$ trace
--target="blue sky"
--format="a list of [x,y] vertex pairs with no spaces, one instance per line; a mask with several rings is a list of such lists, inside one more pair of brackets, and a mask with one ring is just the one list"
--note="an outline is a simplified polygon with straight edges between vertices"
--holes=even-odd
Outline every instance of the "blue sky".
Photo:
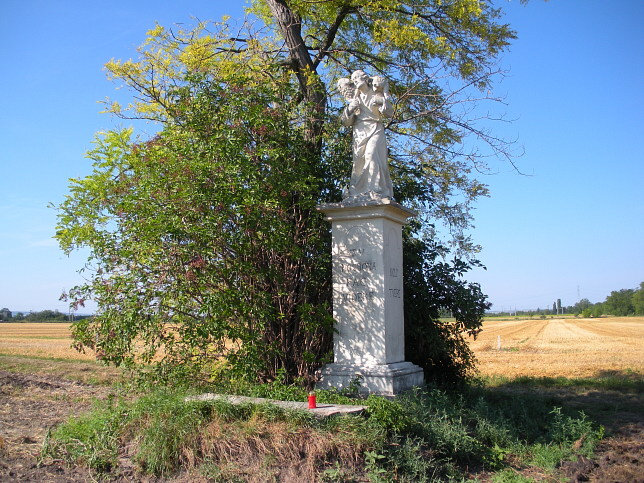
[[[558,297],[566,306],[585,296],[594,302],[603,300],[612,290],[636,287],[644,278],[644,156],[641,145],[644,134],[644,53],[644,31],[639,23],[644,16],[644,2],[638,0],[611,2],[592,0],[532,2],[522,6],[518,1],[498,1],[519,36],[501,62],[511,72],[496,90],[506,98],[508,115],[516,120],[497,129],[525,149],[525,155],[517,161],[524,177],[502,162],[494,163],[497,174],[483,177],[493,195],[477,203],[474,239],[484,247],[480,257],[488,269],[469,274],[469,279],[480,282],[496,309],[547,307]],[[135,50],[156,20],[163,25],[191,22],[191,17],[219,20],[224,13],[236,18],[242,16],[243,1],[115,1],[111,2],[6,0],[0,3],[0,47],[3,61],[0,65],[0,222],[0,306],[16,310],[66,309],[66,304],[57,300],[61,292],[82,281],[83,252],[66,258],[52,239],[56,213],[46,205],[60,202],[66,193],[68,178],[89,174],[90,163],[84,156],[96,131],[126,125],[101,113],[100,100],[113,95],[115,86],[106,80],[102,65],[112,58],[126,59],[135,55]]]

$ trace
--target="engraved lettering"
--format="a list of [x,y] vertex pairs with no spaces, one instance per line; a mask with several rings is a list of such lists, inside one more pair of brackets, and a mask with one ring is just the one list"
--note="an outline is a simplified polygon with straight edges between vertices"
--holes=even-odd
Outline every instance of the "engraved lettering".
[[398,269],[396,268],[390,268],[390,277],[398,277]]
[[400,298],[400,294],[401,290],[399,289],[389,289],[390,295],[391,297],[396,298]]
[[358,291],[356,292],[345,293],[343,292],[335,292],[335,296],[339,303],[345,304],[353,302],[363,303],[364,302],[371,302],[375,300],[377,296],[377,291]]
[[340,263],[339,266],[340,272],[345,273],[349,273],[358,271],[363,272],[371,272],[375,271],[376,267],[376,261],[366,261],[368,262],[346,263]]
[[374,261],[371,261],[367,262],[362,262],[359,264],[361,272],[362,271],[375,271],[376,265]]

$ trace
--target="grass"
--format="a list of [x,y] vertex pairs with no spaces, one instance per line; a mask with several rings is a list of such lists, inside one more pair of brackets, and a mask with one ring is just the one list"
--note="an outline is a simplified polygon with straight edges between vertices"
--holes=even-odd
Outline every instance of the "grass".
[[[347,416],[318,420],[306,412],[288,411],[269,405],[232,405],[223,401],[185,403],[184,398],[191,391],[158,389],[137,399],[113,399],[99,404],[93,412],[72,419],[51,432],[44,451],[47,456],[89,466],[96,471],[118,476],[118,457],[126,448],[140,473],[166,477],[178,471],[215,475],[221,482],[261,474],[268,480],[284,478],[316,480],[427,481],[438,479],[465,479],[471,471],[491,471],[503,476],[513,467],[533,467],[552,476],[561,460],[591,455],[604,430],[581,413],[554,406],[550,397],[531,394],[507,394],[492,388],[472,386],[455,392],[429,387],[400,396],[394,400],[374,396],[358,400],[336,392],[322,391],[317,395],[320,402],[336,400],[363,404],[368,407],[366,416]],[[296,387],[274,384],[259,386],[246,385],[245,394],[304,400],[307,393]]]
[[483,378],[485,384],[492,387],[504,385],[508,386],[523,386],[547,388],[565,388],[569,389],[574,388],[585,390],[591,389],[596,390],[608,390],[626,392],[640,394],[644,393],[644,377],[638,372],[631,370],[627,370],[620,373],[609,373],[592,378],[588,377],[579,378],[532,376],[520,376],[515,378],[511,378],[497,375]]

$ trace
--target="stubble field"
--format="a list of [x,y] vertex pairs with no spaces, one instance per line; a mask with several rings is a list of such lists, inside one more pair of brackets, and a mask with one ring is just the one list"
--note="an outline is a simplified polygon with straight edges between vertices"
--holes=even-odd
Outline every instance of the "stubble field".
[[[593,377],[605,375],[635,373],[644,374],[644,317],[604,318],[596,319],[558,318],[539,320],[485,320],[482,331],[476,339],[470,339],[470,346],[478,358],[480,374],[487,375],[549,377]],[[0,354],[78,360],[95,360],[94,352],[79,353],[71,347],[70,323],[1,323],[0,328]]]
[[596,319],[558,318],[539,320],[489,320],[484,322],[483,330],[476,339],[470,339],[470,346],[478,359],[480,372],[484,375],[551,377],[598,377],[616,374],[644,374],[644,317],[602,318]]
[[70,323],[0,323],[0,354],[16,356],[25,356],[54,358],[78,360],[95,360],[94,352],[80,353],[71,347],[71,341]]

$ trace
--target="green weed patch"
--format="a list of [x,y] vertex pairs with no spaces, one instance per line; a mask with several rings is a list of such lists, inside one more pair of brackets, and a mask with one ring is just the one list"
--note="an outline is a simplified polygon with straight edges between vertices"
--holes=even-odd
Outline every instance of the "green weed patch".
[[[361,404],[368,408],[364,416],[344,416],[320,420],[303,411],[289,411],[270,405],[233,405],[223,401],[184,402],[188,391],[159,389],[136,400],[115,399],[101,403],[94,411],[77,417],[51,431],[44,449],[45,455],[88,466],[97,472],[119,474],[119,459],[126,455],[140,473],[161,476],[194,471],[221,481],[243,481],[252,475],[260,474],[267,479],[289,478],[334,481],[369,479],[373,481],[430,481],[438,479],[461,479],[479,471],[491,472],[497,481],[521,481],[521,475],[511,469],[533,467],[547,474],[554,474],[561,461],[591,455],[604,430],[585,415],[554,406],[549,398],[533,394],[508,394],[481,385],[449,391],[435,387],[425,387],[392,399],[373,396],[363,400],[333,391],[319,391],[318,401]],[[236,383],[237,392],[250,396],[304,400],[307,393],[299,387],[278,384],[248,385]]]

